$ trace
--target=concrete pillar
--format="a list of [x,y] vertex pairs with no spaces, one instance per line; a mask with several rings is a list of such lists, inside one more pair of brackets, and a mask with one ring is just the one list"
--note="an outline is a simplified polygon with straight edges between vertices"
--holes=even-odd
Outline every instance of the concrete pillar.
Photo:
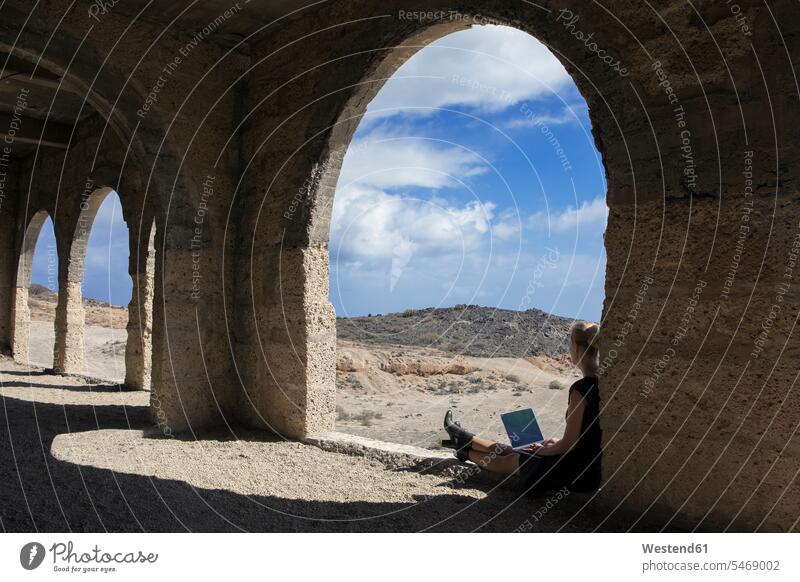
[[14,284],[16,265],[14,247],[14,235],[16,231],[12,222],[0,204],[0,353],[11,353],[15,312],[14,308],[17,290]]
[[81,282],[65,281],[60,281],[55,320],[54,370],[59,373],[72,374],[81,374],[83,370],[83,359],[84,311],[82,303],[82,297]]
[[125,358],[126,365],[125,386],[131,390],[149,390],[151,385],[152,363],[152,342],[154,275],[154,261],[151,257],[148,261],[148,270],[141,274],[133,276],[133,284],[132,297],[128,307],[127,340]]
[[[249,424],[271,430],[285,437],[302,438],[313,433],[333,430],[335,422],[335,374],[336,318],[334,310],[328,299],[328,246],[321,245],[304,248],[284,249],[275,253],[275,270],[268,266],[262,271],[277,274],[269,277],[256,277],[256,284],[266,284],[265,295],[269,300],[263,303],[259,301],[249,308],[254,309],[259,344],[249,346],[239,354],[241,363],[248,366],[244,398],[239,401],[239,417]],[[264,257],[267,266],[274,262]]]
[[164,434],[191,432],[197,428],[218,425],[224,422],[228,400],[232,390],[232,384],[227,374],[228,354],[222,347],[229,341],[224,325],[220,325],[214,317],[222,308],[221,292],[215,289],[212,276],[219,273],[216,255],[203,246],[195,250],[180,247],[189,243],[194,227],[182,228],[169,224],[165,242],[160,233],[156,237],[156,269],[153,306],[152,349],[151,414],[153,421]]
[[29,363],[30,335],[30,310],[28,304],[28,287],[15,287],[15,296],[11,313],[13,325],[12,331],[13,337],[12,343],[13,347],[12,352],[13,358],[19,362],[24,363]]
[[29,363],[31,317],[28,300],[32,266],[35,248],[42,227],[48,216],[46,211],[39,211],[30,220],[25,229],[20,248],[19,255],[14,255],[13,259],[16,263],[14,273],[12,277],[13,285],[12,305],[9,314],[11,325],[11,349],[14,359],[23,363]]
[[17,231],[16,200],[17,191],[15,187],[14,174],[6,171],[6,175],[0,184],[0,353],[11,353],[14,325],[14,308],[16,289],[15,283],[17,264],[17,258],[15,246],[15,239]]
[[[604,496],[670,519],[679,527],[745,530],[787,531],[796,526],[800,467],[798,451],[797,360],[800,345],[795,328],[800,307],[800,289],[793,278],[800,241],[800,225],[792,209],[793,194],[781,194],[777,204],[769,197],[747,196],[733,190],[721,201],[713,199],[671,200],[666,203],[638,203],[636,224],[623,218],[626,208],[613,211],[606,237],[609,252],[607,289],[615,289],[612,307],[608,293],[600,355],[606,362],[601,376],[602,420],[605,442],[603,470],[605,477]],[[621,251],[628,244],[636,247],[640,260],[629,262]]]
[[134,228],[129,229],[129,241],[130,247],[129,270],[132,280],[132,294],[128,309],[125,378],[124,384],[128,390],[149,390],[151,385],[152,365],[152,337],[155,264],[155,225],[153,222],[146,237]]

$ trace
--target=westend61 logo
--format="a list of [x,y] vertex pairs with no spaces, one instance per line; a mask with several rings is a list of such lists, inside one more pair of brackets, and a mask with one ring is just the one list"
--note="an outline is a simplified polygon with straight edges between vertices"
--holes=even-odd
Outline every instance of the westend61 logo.
[[34,570],[42,564],[48,552],[52,556],[53,570],[57,572],[88,573],[100,572],[105,573],[117,571],[117,564],[151,564],[157,562],[159,555],[155,553],[145,553],[141,551],[119,552],[105,552],[97,544],[88,551],[75,551],[72,541],[66,543],[56,542],[47,551],[41,543],[31,542],[24,545],[20,552],[20,563],[25,570]]

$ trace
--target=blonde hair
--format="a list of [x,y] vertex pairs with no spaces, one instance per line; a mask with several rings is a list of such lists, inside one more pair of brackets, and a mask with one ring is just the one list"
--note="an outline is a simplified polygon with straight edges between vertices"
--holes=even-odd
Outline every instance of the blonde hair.
[[586,358],[590,360],[598,359],[599,355],[598,344],[597,340],[600,330],[599,324],[583,321],[578,321],[572,325],[570,332],[570,340],[585,350],[580,358]]

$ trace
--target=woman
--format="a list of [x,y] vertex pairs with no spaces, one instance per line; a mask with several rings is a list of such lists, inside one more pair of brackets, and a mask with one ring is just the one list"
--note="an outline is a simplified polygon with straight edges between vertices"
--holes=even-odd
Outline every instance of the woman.
[[475,436],[462,428],[453,418],[452,409],[445,414],[444,426],[451,438],[449,442],[456,450],[456,456],[463,461],[470,460],[489,471],[520,476],[525,491],[532,495],[537,495],[549,489],[566,487],[574,491],[588,491],[597,489],[600,485],[601,441],[601,430],[599,424],[599,403],[598,382],[599,356],[597,347],[598,325],[585,322],[576,322],[570,330],[570,359],[581,371],[584,376],[570,387],[565,429],[562,438],[550,438],[539,444],[532,445],[520,453],[515,452],[510,446]]

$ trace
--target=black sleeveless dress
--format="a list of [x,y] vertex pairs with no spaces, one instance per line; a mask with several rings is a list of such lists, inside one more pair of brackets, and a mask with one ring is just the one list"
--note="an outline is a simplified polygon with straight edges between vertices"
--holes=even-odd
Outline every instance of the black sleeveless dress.
[[537,457],[532,455],[521,454],[519,472],[523,488],[530,495],[538,495],[547,490],[565,487],[572,491],[591,491],[599,488],[601,480],[601,449],[602,433],[599,423],[599,408],[600,410],[598,378],[585,377],[570,386],[570,397],[575,393],[579,394],[585,403],[580,436],[572,450],[562,455],[557,455]]

